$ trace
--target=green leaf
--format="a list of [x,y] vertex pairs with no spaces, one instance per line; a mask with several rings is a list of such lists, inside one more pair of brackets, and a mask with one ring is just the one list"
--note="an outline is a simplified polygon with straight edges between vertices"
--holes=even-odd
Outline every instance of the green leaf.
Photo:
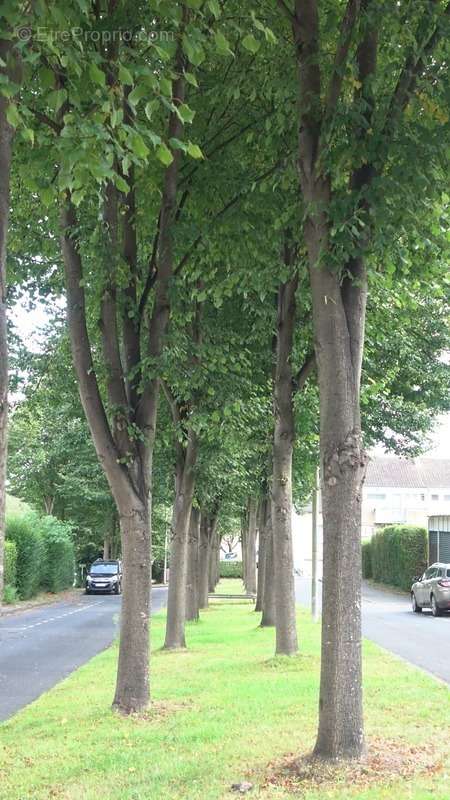
[[184,73],[186,81],[190,84],[198,88],[198,83],[196,78],[195,75],[189,72]]
[[254,54],[259,50],[260,46],[260,42],[251,34],[247,34],[242,40],[242,44],[245,49]]
[[139,84],[133,89],[128,96],[128,101],[132,106],[137,106],[140,100],[144,97],[148,95],[148,89],[144,84]]
[[194,65],[198,66],[204,61],[205,57],[205,53],[203,49],[200,44],[191,39],[184,33],[182,40],[183,49],[187,56],[189,61]]
[[10,102],[7,107],[6,113],[6,117],[8,122],[12,127],[16,128],[22,123],[22,119],[17,108],[16,104]]
[[54,192],[52,187],[44,187],[39,190],[40,197],[45,207],[49,207],[52,203],[54,199]]
[[67,93],[65,89],[58,89],[50,92],[47,98],[48,105],[56,112],[60,109],[67,98]]
[[34,130],[30,128],[24,128],[22,131],[22,135],[25,140],[29,142],[33,145],[35,140]]
[[191,142],[188,143],[187,151],[190,156],[194,159],[199,160],[197,159],[202,159],[205,157],[204,156],[201,149],[198,145]]
[[129,191],[129,186],[128,184],[122,176],[116,174],[114,178],[114,182],[118,190],[126,195]]
[[179,149],[183,151],[183,152],[187,152],[188,147],[187,143],[180,140],[175,137],[171,137],[169,140],[169,143],[172,149]]
[[139,133],[135,132],[129,137],[130,146],[135,155],[142,159],[146,159],[149,153],[149,150],[143,139]]
[[227,56],[232,55],[233,57],[233,53],[230,48],[229,43],[225,36],[219,31],[216,33],[214,38],[217,52],[221,55]]
[[166,166],[169,166],[173,161],[173,155],[170,150],[165,143],[161,143],[158,147],[156,151],[157,158]]
[[218,0],[208,0],[208,6],[210,10],[216,19],[220,18],[221,13],[221,9]]
[[186,104],[182,104],[176,107],[176,112],[179,117],[183,122],[188,124],[192,123],[195,115],[195,111],[194,111]]
[[97,84],[101,86],[105,86],[106,80],[106,75],[94,62],[89,65],[89,74],[92,81]]
[[129,70],[123,65],[119,65],[118,75],[120,80],[122,84],[131,86],[134,82],[133,78]]
[[161,78],[160,83],[160,90],[162,94],[168,97],[172,97],[172,83],[169,79],[165,78]]
[[148,120],[151,121],[153,114],[153,113],[156,109],[158,107],[159,101],[155,100],[153,100],[148,102],[145,106],[145,114]]

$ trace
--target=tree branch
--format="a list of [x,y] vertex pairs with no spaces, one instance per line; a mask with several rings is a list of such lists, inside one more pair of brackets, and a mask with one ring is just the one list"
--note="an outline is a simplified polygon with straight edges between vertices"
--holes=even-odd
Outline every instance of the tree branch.
[[336,108],[341,92],[345,71],[354,30],[359,14],[361,6],[361,0],[348,0],[346,9],[342,20],[338,46],[336,53],[329,85],[326,103],[326,112],[327,116],[331,116]]
[[295,392],[302,392],[309,377],[315,369],[316,365],[316,359],[314,351],[311,351],[307,356],[302,366],[299,370],[293,377],[293,387]]
[[103,465],[113,493],[118,502],[122,501],[122,491],[127,497],[131,486],[126,470],[118,461],[119,455],[109,425],[101,397],[93,362],[89,336],[87,328],[82,263],[76,236],[78,225],[75,208],[68,195],[61,211],[61,241],[66,277],[67,299],[67,319],[75,369],[77,374],[80,397],[92,435],[98,458]]

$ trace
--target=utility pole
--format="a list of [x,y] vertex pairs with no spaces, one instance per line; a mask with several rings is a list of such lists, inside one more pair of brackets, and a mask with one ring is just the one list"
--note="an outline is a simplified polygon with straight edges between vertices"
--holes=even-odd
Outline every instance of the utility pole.
[[319,468],[316,468],[312,498],[312,566],[311,589],[311,608],[312,618],[315,623],[318,619],[318,605],[317,600],[318,578],[318,543],[317,539],[318,519],[318,492],[320,484],[319,475]]

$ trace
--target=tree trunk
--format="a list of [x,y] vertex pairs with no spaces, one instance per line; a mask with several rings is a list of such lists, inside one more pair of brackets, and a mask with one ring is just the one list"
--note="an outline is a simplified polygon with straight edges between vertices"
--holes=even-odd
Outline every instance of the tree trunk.
[[189,527],[195,484],[195,466],[197,450],[197,439],[195,433],[190,429],[188,435],[188,439],[183,462],[179,467],[172,522],[170,557],[170,569],[166,629],[164,648],[169,649],[185,648],[185,636],[187,562]]
[[[7,286],[6,277],[6,256],[10,195],[10,179],[13,131],[6,118],[8,100],[0,95],[0,606],[3,598],[4,578],[4,553],[5,519],[7,443],[8,401],[8,354],[6,292]],[[0,41],[0,57],[6,62],[9,55],[11,41]]]
[[[314,322],[320,394],[321,477],[323,526],[322,657],[319,728],[315,754],[330,759],[360,757],[364,749],[361,666],[361,495],[366,465],[366,460],[361,441],[359,394],[365,304],[364,283],[358,289],[360,296],[357,305],[357,320],[350,321],[343,302],[338,277],[322,268],[311,267],[313,294]],[[331,300],[326,307],[321,299],[325,293]],[[309,247],[314,253],[314,240]],[[353,331],[352,342],[348,332]]]
[[[295,316],[295,294],[297,286],[297,278],[293,278],[279,287],[276,369],[274,384],[274,438],[273,451],[272,512],[273,546],[275,570],[276,614],[276,654],[293,655],[298,651],[296,620],[295,591],[292,536],[292,458],[295,433],[293,407],[293,379],[290,361],[291,357]],[[284,258],[287,263],[291,263],[291,254],[287,251]]]
[[200,516],[198,509],[192,506],[191,513],[189,531],[187,569],[186,598],[186,621],[199,620],[199,585],[198,581],[199,561]]
[[267,506],[267,498],[265,497],[260,501],[259,508],[259,544],[258,559],[257,582],[257,595],[255,607],[255,611],[261,612],[263,608],[264,580],[265,564],[266,530]]
[[256,594],[257,590],[256,561],[257,518],[257,500],[253,497],[249,499],[248,514],[248,524],[246,540],[246,591],[250,594]]
[[209,593],[214,593],[219,577],[220,542],[217,537],[217,533],[210,531],[209,563],[209,570],[208,585]]
[[200,533],[199,556],[199,608],[203,609],[208,607],[209,573],[209,563],[210,543],[209,536],[208,517],[206,513],[202,512],[200,519]]
[[113,706],[125,714],[141,711],[149,702],[149,625],[151,596],[149,590],[151,579],[151,542],[148,505],[140,504],[135,497],[128,507],[123,507],[120,511],[123,569],[123,591],[121,617],[119,660],[115,695]]
[[275,593],[275,573],[274,564],[273,541],[272,523],[270,501],[267,505],[265,528],[265,554],[264,581],[261,626],[264,627],[275,626],[276,622]]

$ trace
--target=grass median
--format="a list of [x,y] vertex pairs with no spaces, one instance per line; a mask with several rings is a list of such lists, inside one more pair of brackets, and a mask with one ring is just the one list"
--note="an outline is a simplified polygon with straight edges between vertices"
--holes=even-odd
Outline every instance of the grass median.
[[366,722],[369,741],[385,742],[387,751],[396,741],[406,747],[437,747],[430,764],[415,774],[351,787],[346,781],[311,788],[277,776],[286,754],[303,754],[312,748],[317,723],[320,629],[306,612],[299,612],[300,657],[273,659],[274,630],[258,628],[259,616],[248,602],[214,602],[199,622],[187,625],[188,651],[170,653],[160,650],[164,632],[164,614],[152,618],[152,692],[155,706],[142,718],[121,718],[109,709],[114,689],[117,645],[107,650],[0,727],[0,800],[99,800],[215,800],[232,797],[230,784],[248,781],[254,785],[249,797],[282,799],[290,797],[392,800],[447,800],[450,792],[450,771],[442,751],[443,732],[447,730],[450,713],[450,693],[448,688],[368,642],[364,646]]

